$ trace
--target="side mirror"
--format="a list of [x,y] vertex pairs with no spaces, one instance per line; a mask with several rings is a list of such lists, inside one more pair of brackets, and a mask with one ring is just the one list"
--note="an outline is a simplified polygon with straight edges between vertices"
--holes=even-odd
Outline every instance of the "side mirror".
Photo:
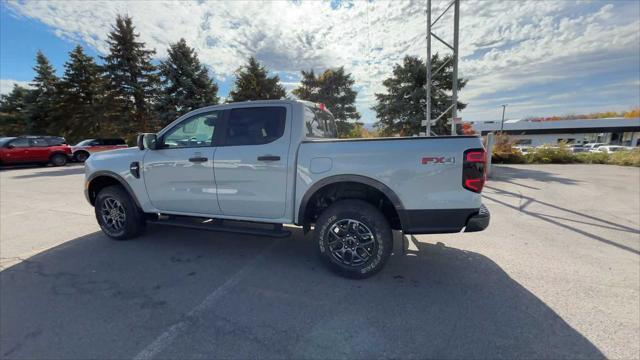
[[142,133],[144,134],[139,134],[137,138],[137,145],[140,150],[144,150],[146,148],[150,150],[155,150],[157,147],[157,135],[154,133]]
[[12,149],[15,148],[15,145],[11,144],[9,144],[5,147],[8,149]]
[[137,146],[140,150],[144,150],[145,149],[144,144],[144,134],[138,134],[137,137],[136,142]]

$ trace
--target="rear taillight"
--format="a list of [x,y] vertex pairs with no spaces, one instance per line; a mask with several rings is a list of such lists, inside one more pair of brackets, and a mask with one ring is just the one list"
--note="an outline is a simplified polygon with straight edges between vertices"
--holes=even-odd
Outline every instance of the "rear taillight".
[[486,153],[484,149],[471,149],[465,151],[463,157],[463,165],[462,184],[464,188],[474,192],[480,193],[481,192],[485,182],[486,157]]

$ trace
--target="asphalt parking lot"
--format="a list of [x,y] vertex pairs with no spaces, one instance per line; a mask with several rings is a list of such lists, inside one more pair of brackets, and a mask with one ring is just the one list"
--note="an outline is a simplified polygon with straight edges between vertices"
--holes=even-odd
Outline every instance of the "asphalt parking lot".
[[[134,241],[114,242],[101,233],[82,194],[83,168],[77,165],[60,168],[27,168],[0,170],[0,357],[5,358],[321,358],[640,358],[640,168],[592,165],[499,166],[484,192],[485,203],[492,213],[490,229],[480,233],[397,237],[394,254],[383,271],[368,280],[346,280],[326,271],[315,256],[311,238],[295,228],[292,237],[278,240],[174,228],[149,226],[144,236]],[[403,241],[409,248],[403,253],[400,249]]]

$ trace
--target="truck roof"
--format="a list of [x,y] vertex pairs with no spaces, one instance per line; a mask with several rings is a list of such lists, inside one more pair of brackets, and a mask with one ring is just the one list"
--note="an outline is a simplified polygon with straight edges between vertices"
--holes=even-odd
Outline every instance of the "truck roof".
[[252,100],[241,102],[235,102],[219,104],[214,106],[233,105],[248,104],[263,104],[267,105],[280,104],[285,104],[300,103],[304,104],[308,106],[313,106],[316,104],[310,101],[295,99],[279,99],[275,100]]

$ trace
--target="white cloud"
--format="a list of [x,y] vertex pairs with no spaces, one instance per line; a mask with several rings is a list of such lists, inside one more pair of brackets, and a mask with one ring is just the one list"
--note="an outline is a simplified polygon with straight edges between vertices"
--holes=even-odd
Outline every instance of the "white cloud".
[[[163,57],[168,44],[183,37],[196,48],[203,62],[210,66],[218,79],[225,80],[250,55],[255,55],[273,71],[291,73],[310,68],[318,70],[343,65],[351,72],[359,87],[358,108],[371,121],[371,113],[368,109],[374,102],[373,93],[384,91],[381,83],[391,72],[393,65],[400,62],[405,55],[426,55],[424,1],[359,1],[333,10],[329,1],[264,1],[189,2],[59,1],[8,2],[15,15],[36,19],[52,27],[58,36],[76,41],[81,40],[103,54],[107,49],[105,39],[117,13],[131,15],[143,41],[158,51],[158,57]],[[524,86],[567,81],[608,71],[611,58],[602,58],[607,54],[640,60],[638,5],[632,2],[601,3],[597,2],[545,1],[496,1],[468,0],[461,4],[460,72],[471,81],[461,93],[462,100],[471,103],[462,116],[475,118],[488,115],[493,105],[482,100],[493,95],[512,96]],[[437,34],[446,39],[451,39],[450,17],[445,15],[438,23]],[[435,1],[434,18],[449,1]],[[296,79],[287,79],[287,90],[291,89]],[[434,42],[434,51],[444,51],[443,47]]]
[[30,86],[28,81],[21,81],[9,79],[0,79],[0,94],[4,95],[10,93],[13,89],[14,85],[18,85],[26,88],[30,88],[32,86]]

